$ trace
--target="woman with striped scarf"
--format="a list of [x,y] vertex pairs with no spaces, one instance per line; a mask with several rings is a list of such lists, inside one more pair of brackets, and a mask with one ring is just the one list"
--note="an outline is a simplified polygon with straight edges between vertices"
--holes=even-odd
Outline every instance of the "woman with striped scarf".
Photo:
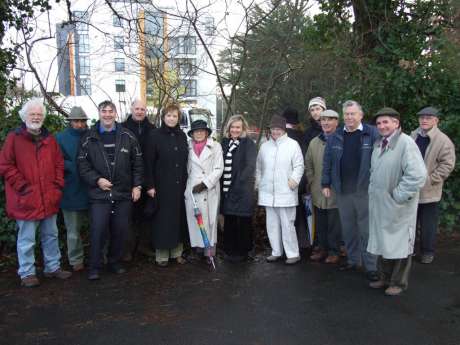
[[252,233],[252,217],[255,205],[255,190],[254,192],[256,158],[257,153],[255,144],[247,135],[248,126],[246,121],[242,115],[234,115],[228,120],[222,141],[223,156],[224,164],[224,171],[221,179],[222,193],[221,214],[224,214],[224,248],[227,259],[233,262],[237,262],[246,260],[248,256],[248,252],[252,249],[253,242]]

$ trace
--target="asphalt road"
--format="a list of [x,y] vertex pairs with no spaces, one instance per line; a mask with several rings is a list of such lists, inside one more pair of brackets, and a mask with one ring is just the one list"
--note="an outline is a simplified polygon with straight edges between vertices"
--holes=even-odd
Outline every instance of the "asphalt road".
[[43,278],[40,288],[30,289],[20,288],[14,272],[2,273],[0,277],[0,344],[119,345],[134,344],[177,345],[207,344],[282,345],[299,344],[342,345],[460,345],[460,241],[444,244],[433,265],[414,264],[408,291],[401,297],[386,297],[383,292],[369,289],[362,272],[338,272],[336,267],[304,262],[290,268],[281,263],[268,264],[261,258],[254,262],[236,265],[219,260],[217,272],[209,273],[201,263],[195,262],[183,266],[172,265],[164,270],[146,261],[133,262],[127,275],[117,276],[107,273],[97,282],[87,281],[85,273],[76,274],[68,281],[57,281]]

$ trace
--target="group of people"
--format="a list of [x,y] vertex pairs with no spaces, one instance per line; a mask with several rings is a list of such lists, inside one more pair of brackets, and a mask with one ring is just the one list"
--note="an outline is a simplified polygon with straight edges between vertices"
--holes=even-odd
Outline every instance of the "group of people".
[[[194,120],[186,136],[180,127],[181,108],[174,103],[162,109],[160,126],[156,129],[146,116],[146,105],[138,99],[131,104],[131,113],[125,122],[119,124],[115,105],[108,100],[98,104],[99,120],[90,128],[86,127],[88,118],[81,107],[73,107],[68,117],[69,127],[53,137],[43,125],[46,113],[41,99],[30,99],[21,109],[22,126],[9,134],[0,153],[0,174],[4,177],[8,216],[17,221],[17,248],[21,285],[28,287],[38,286],[34,253],[36,230],[40,229],[45,277],[68,279],[72,273],[61,268],[56,217],[61,208],[67,234],[68,261],[74,271],[84,270],[84,253],[80,233],[85,217],[89,216],[90,240],[88,279],[96,281],[105,262],[109,271],[118,274],[126,272],[121,260],[130,256],[136,248],[154,252],[156,265],[166,268],[171,260],[183,265],[187,260],[183,257],[184,245],[189,243],[195,254],[210,264],[216,252],[218,216],[223,214],[223,246],[226,259],[233,262],[246,261],[254,243],[252,220],[256,204],[265,208],[267,232],[271,248],[267,263],[285,258],[287,266],[299,262],[304,249],[311,246],[306,219],[305,196],[311,197],[315,242],[309,259],[339,265],[342,243],[345,247],[347,259],[338,268],[344,272],[364,267],[372,288],[384,288],[387,295],[397,295],[407,288],[417,224],[421,231],[421,263],[433,262],[442,186],[456,163],[453,143],[438,129],[439,111],[432,107],[423,108],[418,114],[420,126],[409,136],[401,132],[400,114],[392,108],[383,108],[374,115],[375,126],[363,124],[363,110],[356,101],[348,101],[343,104],[344,127],[339,126],[339,113],[327,108],[324,98],[315,97],[308,103],[309,127],[304,133],[297,110],[289,107],[271,119],[266,140],[257,152],[256,144],[248,136],[248,123],[242,115],[234,115],[228,119],[220,144],[211,137],[212,130],[204,120]],[[202,223],[197,221],[197,209]],[[207,241],[201,235],[204,228]]]

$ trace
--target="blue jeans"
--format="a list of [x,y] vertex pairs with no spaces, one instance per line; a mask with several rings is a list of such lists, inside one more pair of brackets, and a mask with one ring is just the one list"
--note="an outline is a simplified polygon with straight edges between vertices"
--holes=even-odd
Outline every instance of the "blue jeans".
[[56,223],[56,214],[42,220],[32,221],[20,220],[16,220],[18,229],[17,244],[17,249],[19,265],[18,275],[22,278],[36,274],[34,249],[35,245],[35,237],[37,228],[40,228],[40,239],[43,253],[44,265],[44,273],[50,273],[54,272],[60,268],[60,259],[61,257],[58,240],[58,229]]
[[67,233],[67,244],[68,258],[70,265],[74,266],[76,265],[83,264],[84,253],[83,248],[80,232],[82,225],[83,221],[87,215],[87,211],[71,211],[62,209],[62,211]]

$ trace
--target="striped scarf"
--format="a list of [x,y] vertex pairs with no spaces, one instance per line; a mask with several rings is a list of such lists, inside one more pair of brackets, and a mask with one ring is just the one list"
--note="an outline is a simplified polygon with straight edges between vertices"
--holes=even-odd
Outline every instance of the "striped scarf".
[[226,154],[224,162],[223,184],[223,192],[226,193],[228,192],[231,184],[232,176],[232,161],[233,151],[237,149],[239,145],[239,140],[230,140],[229,144],[229,148]]

